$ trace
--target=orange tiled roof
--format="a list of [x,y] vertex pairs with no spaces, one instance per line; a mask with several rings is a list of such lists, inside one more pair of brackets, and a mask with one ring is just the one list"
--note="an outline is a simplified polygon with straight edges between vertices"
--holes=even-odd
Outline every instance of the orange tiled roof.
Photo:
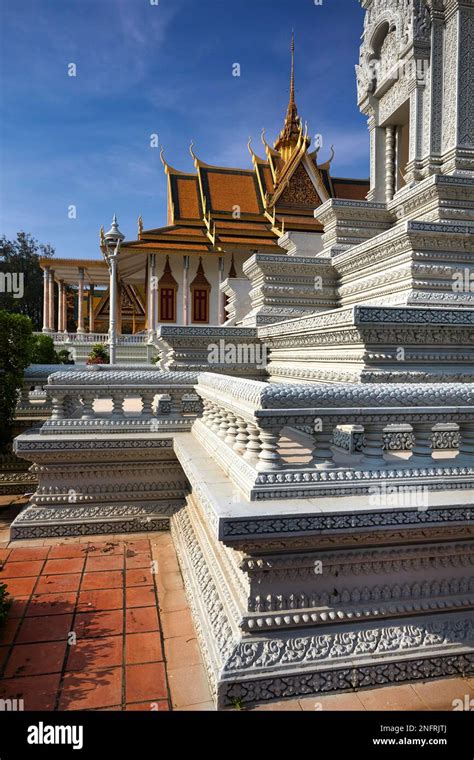
[[209,201],[209,210],[232,213],[238,205],[241,213],[261,214],[263,209],[254,171],[237,171],[221,169],[216,170],[206,169],[200,169],[204,191]]
[[188,175],[178,176],[174,175],[170,177],[172,199],[174,206],[174,219],[202,219],[202,211],[197,175]]

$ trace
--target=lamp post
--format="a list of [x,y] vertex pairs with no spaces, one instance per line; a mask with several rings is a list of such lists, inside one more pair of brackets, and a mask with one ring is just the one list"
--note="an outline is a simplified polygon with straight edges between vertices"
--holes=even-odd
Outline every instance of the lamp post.
[[104,254],[108,265],[110,278],[109,291],[109,345],[110,365],[116,364],[116,357],[117,335],[116,329],[117,321],[117,307],[118,287],[117,278],[118,258],[121,244],[125,236],[120,232],[115,213],[110,230],[104,235],[104,239],[105,245]]

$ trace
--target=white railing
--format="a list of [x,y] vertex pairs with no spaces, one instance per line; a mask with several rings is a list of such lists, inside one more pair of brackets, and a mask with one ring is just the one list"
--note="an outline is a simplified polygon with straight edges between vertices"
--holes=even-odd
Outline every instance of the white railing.
[[202,408],[200,399],[193,390],[197,379],[197,372],[164,372],[153,369],[137,370],[102,369],[98,371],[57,372],[49,376],[45,391],[52,410],[50,418],[40,430],[45,434],[57,432],[60,428],[86,433],[92,430],[104,432],[113,431],[157,432],[160,428],[175,429],[189,429]]
[[[108,344],[109,337],[107,333],[76,333],[72,332],[68,333],[57,332],[50,335],[53,339],[54,343],[61,344],[65,343],[80,344],[94,344],[98,343],[103,344]],[[148,341],[148,334],[143,333],[121,335],[117,336],[117,341],[118,345],[145,345]]]
[[[321,493],[340,495],[365,492],[375,484],[387,483],[410,487],[414,484],[430,489],[463,488],[474,485],[474,386],[470,384],[318,384],[312,385],[270,384],[205,373],[200,376],[196,389],[204,404],[203,416],[194,424],[193,433],[250,498],[284,498]],[[361,452],[338,454],[333,447],[333,432],[343,425],[357,425],[364,431]],[[387,452],[386,429],[400,424],[410,425],[412,444],[409,450]],[[436,430],[447,422],[458,434],[450,438],[455,449],[442,449],[433,444]],[[293,435],[298,428],[307,431],[301,441]]]

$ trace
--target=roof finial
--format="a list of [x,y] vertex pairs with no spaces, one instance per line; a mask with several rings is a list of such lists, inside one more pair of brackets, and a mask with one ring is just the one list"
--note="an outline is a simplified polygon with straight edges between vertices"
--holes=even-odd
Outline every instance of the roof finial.
[[290,158],[300,138],[301,130],[301,125],[296,106],[295,99],[295,42],[294,31],[292,31],[290,48],[291,52],[290,96],[287,111],[283,128],[273,147],[281,154],[285,163]]
[[294,85],[294,55],[295,49],[294,34],[294,30],[292,30],[291,43],[291,66],[290,89],[290,104],[294,103],[295,88]]

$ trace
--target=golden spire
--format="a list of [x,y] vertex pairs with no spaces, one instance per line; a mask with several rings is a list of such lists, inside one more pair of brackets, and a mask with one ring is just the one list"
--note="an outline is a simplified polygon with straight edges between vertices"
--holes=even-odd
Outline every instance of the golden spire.
[[292,32],[291,43],[291,63],[290,86],[290,96],[284,126],[274,146],[281,154],[285,163],[291,155],[299,139],[301,130],[301,122],[297,110],[295,99],[295,78],[294,55],[295,50],[294,37],[294,32]]
[[290,89],[290,105],[294,104],[294,53],[295,49],[294,40],[294,30],[292,30],[291,45],[290,50],[291,48],[291,66]]

